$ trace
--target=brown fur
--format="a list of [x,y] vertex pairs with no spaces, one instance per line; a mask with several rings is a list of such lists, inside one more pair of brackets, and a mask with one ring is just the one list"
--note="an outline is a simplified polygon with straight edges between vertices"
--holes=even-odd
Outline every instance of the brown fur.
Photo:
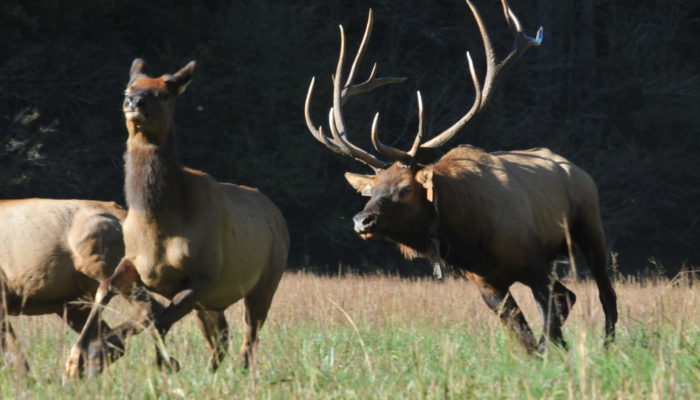
[[[381,236],[396,242],[404,256],[412,258],[419,254],[438,259],[463,272],[479,287],[487,303],[495,310],[506,305],[509,309],[502,317],[505,323],[515,330],[524,345],[532,350],[535,342],[524,318],[508,293],[508,287],[515,282],[521,282],[531,287],[543,310],[543,316],[550,338],[563,344],[560,327],[576,297],[557,281],[550,291],[550,263],[563,254],[566,235],[565,226],[571,227],[571,237],[584,253],[598,285],[606,317],[606,334],[612,338],[617,317],[615,294],[607,274],[605,241],[599,210],[597,188],[589,175],[569,161],[545,149],[490,153],[468,146],[460,146],[453,149],[433,164],[408,168],[397,163],[373,176],[349,174],[348,181],[358,190],[372,196],[364,210],[355,217],[357,231],[364,236]],[[401,194],[398,189],[408,184],[410,191]],[[434,243],[439,243],[439,249],[435,249]]]
[[[277,207],[258,190],[216,181],[203,172],[180,167],[175,154],[173,122],[175,99],[189,83],[194,70],[194,61],[175,74],[152,78],[143,75],[143,61],[135,60],[124,104],[124,109],[128,131],[125,185],[128,213],[124,226],[125,256],[110,281],[124,288],[129,286],[125,276],[133,276],[132,283],[156,292],[172,300],[169,306],[154,316],[153,325],[161,335],[165,335],[174,323],[196,308],[203,332],[212,350],[211,368],[216,368],[224,355],[228,329],[222,312],[241,298],[245,298],[247,327],[241,354],[243,364],[248,367],[257,338],[257,332],[264,322],[273,296],[285,267],[289,244],[286,222]],[[79,337],[67,365],[67,375],[72,376],[80,375],[79,360],[87,351],[87,343]],[[177,368],[177,363],[157,351],[159,366]],[[111,282],[97,290],[108,298]],[[98,315],[100,305],[98,301],[93,308],[93,315]]]
[[[81,305],[73,302],[82,298],[88,300],[93,297],[100,281],[104,281],[111,275],[124,252],[122,233],[122,222],[126,216],[126,211],[114,203],[85,200],[58,200],[33,198],[29,199],[0,201],[0,285],[1,298],[0,321],[1,327],[0,342],[19,372],[26,372],[28,368],[25,358],[18,346],[6,315],[37,315],[53,313],[65,318],[70,327],[79,332],[87,318],[87,310]],[[112,345],[121,345],[114,341]]]

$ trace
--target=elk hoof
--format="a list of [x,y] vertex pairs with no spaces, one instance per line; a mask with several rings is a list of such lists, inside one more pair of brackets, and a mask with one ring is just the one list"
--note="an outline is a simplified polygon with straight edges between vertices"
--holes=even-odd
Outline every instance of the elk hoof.
[[65,365],[64,374],[66,378],[79,378],[82,376],[83,368],[83,360],[82,353],[79,347],[74,346],[71,351]]
[[167,361],[164,357],[158,356],[157,362],[158,368],[162,371],[172,373],[176,373],[180,371],[180,364],[176,359],[172,357],[168,357]]

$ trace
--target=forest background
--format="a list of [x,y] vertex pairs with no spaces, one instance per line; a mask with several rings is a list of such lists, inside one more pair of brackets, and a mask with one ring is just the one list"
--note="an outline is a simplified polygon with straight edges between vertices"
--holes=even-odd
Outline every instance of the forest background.
[[[379,63],[379,75],[409,77],[406,83],[383,88],[348,103],[346,114],[352,141],[369,150],[369,127],[374,111],[383,115],[380,127],[384,141],[401,148],[409,147],[417,125],[415,90],[421,90],[426,108],[426,129],[430,134],[444,129],[465,113],[473,98],[464,55],[469,49],[483,81],[484,59],[479,33],[466,5],[461,0],[243,1],[83,0],[65,1],[7,0],[0,2],[0,198],[42,197],[114,200],[123,205],[123,156],[126,133],[120,108],[131,62],[136,57],[145,58],[154,74],[172,73],[194,58],[198,63],[194,81],[178,102],[176,115],[182,164],[206,171],[217,179],[258,187],[279,205],[287,219],[293,241],[290,268],[330,273],[349,268],[361,272],[378,270],[414,275],[433,271],[425,262],[405,262],[391,243],[376,240],[364,242],[353,233],[351,218],[366,202],[342,178],[345,171],[370,173],[365,166],[332,153],[312,138],[304,124],[303,103],[311,76],[318,77],[313,118],[323,122],[330,104],[330,77],[338,57],[338,24],[343,24],[353,50],[359,42],[369,7],[375,11],[375,29],[360,77],[367,76],[373,60]],[[696,0],[511,0],[511,5],[530,35],[544,25],[544,45],[529,50],[498,84],[489,108],[445,147],[467,143],[492,151],[546,146],[585,168],[598,183],[608,244],[620,270],[631,274],[651,268],[671,273],[684,266],[700,265],[700,54],[700,7]],[[498,54],[505,55],[513,42],[497,1],[475,1],[490,30]]]

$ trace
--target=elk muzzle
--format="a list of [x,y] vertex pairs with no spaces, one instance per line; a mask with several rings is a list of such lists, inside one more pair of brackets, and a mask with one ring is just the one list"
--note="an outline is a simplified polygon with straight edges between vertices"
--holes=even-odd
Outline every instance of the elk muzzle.
[[144,111],[145,101],[144,97],[140,95],[126,95],[123,104],[123,111],[127,119],[132,120],[139,120],[143,119],[144,115]]
[[372,212],[362,211],[353,217],[354,226],[354,230],[364,239],[370,238],[376,225],[378,214],[377,212]]

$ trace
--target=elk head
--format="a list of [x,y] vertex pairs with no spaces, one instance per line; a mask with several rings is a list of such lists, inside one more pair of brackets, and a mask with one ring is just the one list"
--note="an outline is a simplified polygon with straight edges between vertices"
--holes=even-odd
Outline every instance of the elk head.
[[377,129],[378,113],[374,119],[371,131],[372,144],[377,152],[393,160],[392,164],[383,161],[349,141],[342,113],[342,107],[351,96],[369,91],[387,84],[403,82],[405,78],[376,78],[376,63],[367,80],[359,84],[353,83],[355,73],[368,43],[374,17],[370,10],[364,35],[345,83],[341,87],[345,50],[344,28],[340,25],[340,52],[333,80],[333,105],[329,113],[329,137],[311,121],[309,110],[315,79],[311,81],[305,104],[305,115],[308,128],[313,136],[332,151],[349,157],[366,164],[374,170],[374,175],[361,175],[348,172],[345,176],[349,183],[364,196],[370,197],[363,211],[354,216],[354,230],[364,238],[377,235],[409,246],[421,252],[425,251],[436,216],[437,202],[435,185],[432,170],[418,162],[452,139],[487,104],[497,78],[515,60],[531,46],[538,46],[542,40],[541,26],[535,39],[523,33],[519,20],[510,8],[506,0],[501,0],[506,20],[514,36],[514,43],[511,52],[498,64],[485,26],[478,11],[471,1],[466,1],[477,23],[485,49],[486,63],[486,72],[482,89],[476,74],[470,55],[467,51],[467,62],[475,91],[474,103],[465,115],[444,131],[423,143],[423,107],[420,92],[417,93],[418,114],[419,118],[417,133],[410,150],[403,151],[384,144],[378,138]]
[[184,92],[187,86],[191,81],[196,64],[193,60],[175,74],[166,74],[154,79],[147,75],[145,62],[138,58],[133,61],[130,71],[130,79],[124,94],[123,110],[129,135],[143,134],[146,141],[154,143],[161,143],[170,132],[172,128],[175,104],[175,98]]

